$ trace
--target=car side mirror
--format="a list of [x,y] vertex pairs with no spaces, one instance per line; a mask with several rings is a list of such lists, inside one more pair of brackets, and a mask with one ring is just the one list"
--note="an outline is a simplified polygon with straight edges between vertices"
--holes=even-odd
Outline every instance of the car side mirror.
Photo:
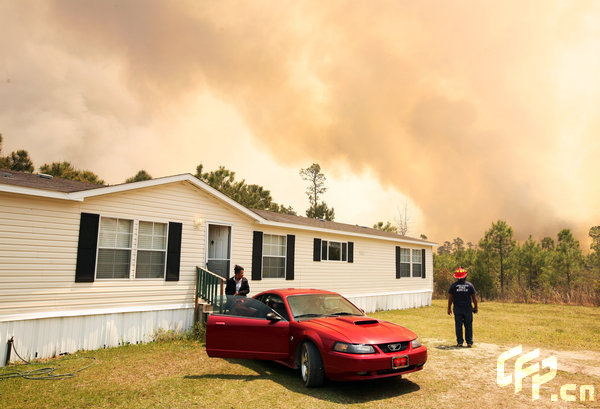
[[266,319],[270,321],[275,322],[280,321],[282,318],[274,313],[272,312],[266,314]]

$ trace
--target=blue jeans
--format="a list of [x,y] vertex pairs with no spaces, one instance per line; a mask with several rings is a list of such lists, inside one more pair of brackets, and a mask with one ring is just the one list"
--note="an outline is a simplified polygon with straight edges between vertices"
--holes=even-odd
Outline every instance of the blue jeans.
[[462,345],[464,341],[463,336],[463,324],[464,326],[465,332],[464,337],[469,345],[473,344],[472,326],[473,318],[473,312],[472,307],[457,307],[455,306],[453,310],[454,314],[455,322],[455,328],[457,343]]

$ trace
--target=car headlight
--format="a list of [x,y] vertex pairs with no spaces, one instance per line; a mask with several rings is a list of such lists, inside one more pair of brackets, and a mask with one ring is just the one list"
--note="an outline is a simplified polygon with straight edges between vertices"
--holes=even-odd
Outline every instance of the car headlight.
[[418,337],[416,339],[412,340],[411,344],[412,346],[412,348],[417,348],[421,346],[422,346],[422,345]]
[[358,344],[353,344],[341,342],[336,342],[333,347],[333,350],[339,352],[353,354],[370,354],[375,353],[374,347],[370,345]]

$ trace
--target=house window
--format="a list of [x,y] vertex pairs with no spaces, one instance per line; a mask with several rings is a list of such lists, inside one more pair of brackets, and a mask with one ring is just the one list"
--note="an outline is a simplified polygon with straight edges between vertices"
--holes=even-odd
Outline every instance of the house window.
[[136,253],[135,264],[135,278],[139,279],[156,278],[164,278],[165,274],[168,224],[140,221],[137,230],[137,241],[134,242],[134,220],[102,217],[100,221],[98,244],[98,252],[96,274],[97,279],[129,279],[132,262],[132,254]]
[[400,251],[400,277],[410,277],[411,265],[411,249],[401,248]]
[[135,278],[164,278],[165,270],[167,235],[167,223],[162,223],[139,221],[137,249],[136,268]]
[[273,235],[265,234],[263,240],[263,273],[262,278],[285,278],[286,254],[286,236]]
[[422,257],[421,255],[422,253],[420,249],[413,249],[412,252],[412,277],[421,277],[422,267]]
[[133,220],[113,218],[106,218],[102,217],[100,223],[99,231],[97,264],[96,277],[102,279],[129,278],[132,249]]
[[140,222],[129,219],[102,217],[98,214],[81,212],[75,272],[75,283],[89,283],[99,279],[162,278],[168,281],[178,281],[180,272],[182,227],[182,223],[176,222],[161,223],[145,222]]
[[324,240],[321,242],[322,248],[321,260],[338,261],[347,261],[348,247],[348,243],[343,242],[326,241]]

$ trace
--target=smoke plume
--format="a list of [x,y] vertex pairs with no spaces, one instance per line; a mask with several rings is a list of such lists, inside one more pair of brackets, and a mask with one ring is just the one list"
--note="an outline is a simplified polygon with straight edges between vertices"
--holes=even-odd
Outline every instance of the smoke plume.
[[[554,235],[562,228],[571,228],[582,237],[600,214],[600,188],[594,180],[598,173],[599,83],[600,10],[596,2],[459,2],[427,1],[324,2],[244,1],[195,2],[59,0],[40,8],[40,2],[0,2],[0,9],[13,16],[9,25],[16,43],[3,34],[0,45],[30,65],[12,66],[9,58],[0,69],[9,76],[0,87],[0,121],[9,114],[27,130],[32,120],[48,121],[65,151],[83,158],[93,150],[110,156],[110,146],[125,137],[132,148],[150,137],[142,129],[149,123],[163,121],[198,93],[207,91],[236,109],[252,131],[253,138],[282,164],[304,166],[311,161],[332,167],[341,164],[358,173],[368,169],[386,186],[393,186],[411,197],[426,219],[422,230],[432,239],[442,241],[457,236],[476,241],[495,219],[504,219],[515,228],[517,237]],[[80,97],[58,107],[54,105],[65,83],[82,88]],[[121,84],[122,89],[104,93],[103,82]],[[69,138],[85,138],[86,144],[68,142]],[[76,126],[67,118],[84,118]],[[29,106],[31,96],[37,100],[35,109]]]

